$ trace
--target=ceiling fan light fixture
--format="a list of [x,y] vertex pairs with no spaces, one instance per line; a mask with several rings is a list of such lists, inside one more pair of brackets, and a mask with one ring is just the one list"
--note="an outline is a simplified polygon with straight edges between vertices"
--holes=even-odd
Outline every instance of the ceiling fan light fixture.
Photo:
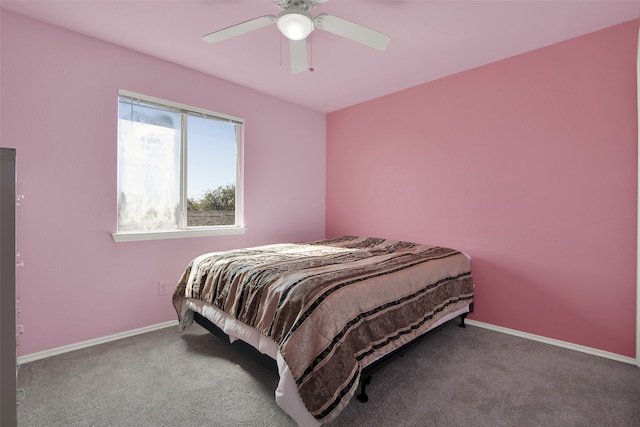
[[277,26],[278,28],[284,36],[291,40],[304,40],[314,29],[314,24],[311,15],[301,8],[292,7],[282,12],[277,19]]

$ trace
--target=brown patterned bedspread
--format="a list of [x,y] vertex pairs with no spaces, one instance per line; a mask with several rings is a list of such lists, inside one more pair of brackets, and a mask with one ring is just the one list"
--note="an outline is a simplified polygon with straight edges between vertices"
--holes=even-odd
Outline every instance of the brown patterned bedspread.
[[186,269],[173,296],[173,302],[179,317],[183,298],[197,298],[212,304],[274,340],[292,372],[301,398],[311,415],[323,424],[335,418],[355,393],[362,369],[371,363],[424,333],[440,317],[467,306],[473,300],[473,286],[469,260],[463,253],[447,248],[374,238],[344,236],[339,238],[299,244],[281,244],[207,254],[194,259]]

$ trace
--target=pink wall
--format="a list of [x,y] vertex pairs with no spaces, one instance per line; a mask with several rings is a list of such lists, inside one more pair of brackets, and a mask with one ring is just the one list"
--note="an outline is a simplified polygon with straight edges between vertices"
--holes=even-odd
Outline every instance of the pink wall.
[[[22,310],[17,320],[26,330],[18,340],[19,356],[176,319],[169,296],[157,296],[157,281],[176,282],[190,259],[203,252],[284,241],[302,241],[323,238],[325,222],[325,115],[185,68],[4,11],[1,17],[2,146],[18,148],[18,193],[26,196],[18,211],[17,243],[25,266],[17,271],[18,293]],[[110,234],[116,229],[116,142],[117,92],[120,88],[245,118],[245,181],[246,235],[115,244]]]
[[476,296],[475,320],[624,355],[635,358],[635,294],[637,166],[636,52],[638,21],[633,21],[328,114],[327,121],[327,237],[352,233],[387,237],[454,247],[472,254]]

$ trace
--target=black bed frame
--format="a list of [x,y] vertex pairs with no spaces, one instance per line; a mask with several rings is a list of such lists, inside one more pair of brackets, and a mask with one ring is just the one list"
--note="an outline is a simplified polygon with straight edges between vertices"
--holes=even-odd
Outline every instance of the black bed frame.
[[[361,373],[360,384],[360,393],[356,396],[359,401],[364,403],[368,401],[368,396],[365,391],[366,386],[370,384],[373,373],[388,363],[397,358],[403,356],[406,351],[422,340],[425,336],[429,335],[430,331],[396,349],[390,353],[377,360],[363,369]],[[228,335],[201,314],[194,312],[194,321],[219,338],[224,339],[228,339]],[[468,313],[465,313],[459,316],[460,320],[459,327],[466,328],[465,319]],[[469,307],[469,313],[473,312],[474,305],[472,301]]]
[[[366,386],[370,384],[373,373],[395,359],[403,356],[405,352],[418,343],[432,331],[439,328],[435,328],[407,343],[372,363],[364,368],[361,373],[360,382],[360,392],[356,397],[359,401],[364,403],[368,401],[368,396],[365,391]],[[460,320],[459,327],[464,328],[466,327],[465,322],[468,313],[464,313],[459,316]],[[469,313],[473,312],[473,301],[469,307]]]

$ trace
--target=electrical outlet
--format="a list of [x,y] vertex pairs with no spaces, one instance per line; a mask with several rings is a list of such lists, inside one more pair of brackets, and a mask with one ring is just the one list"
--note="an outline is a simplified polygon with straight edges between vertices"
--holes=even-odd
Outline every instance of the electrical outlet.
[[158,295],[161,296],[169,294],[169,282],[167,281],[161,281],[159,282],[158,283]]

